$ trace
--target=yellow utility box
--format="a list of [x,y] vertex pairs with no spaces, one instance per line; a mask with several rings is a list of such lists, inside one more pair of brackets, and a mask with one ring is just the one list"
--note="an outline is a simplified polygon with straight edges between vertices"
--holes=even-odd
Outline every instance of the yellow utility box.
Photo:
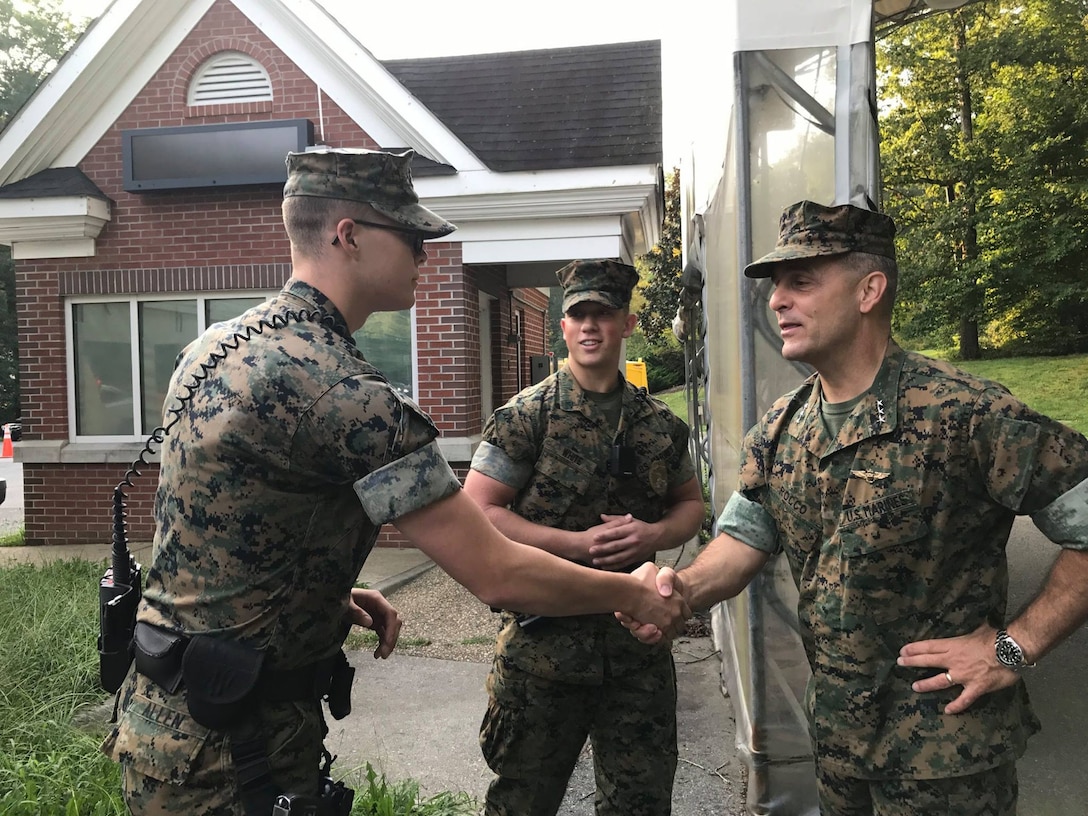
[[637,361],[626,361],[626,370],[625,375],[627,380],[634,385],[643,388],[648,388],[647,367],[641,358]]

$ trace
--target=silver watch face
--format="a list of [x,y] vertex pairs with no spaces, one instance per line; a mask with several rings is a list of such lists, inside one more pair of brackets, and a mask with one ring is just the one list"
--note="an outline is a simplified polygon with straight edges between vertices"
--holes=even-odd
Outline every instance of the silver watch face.
[[995,645],[997,659],[1004,665],[1012,668],[1016,668],[1022,666],[1024,662],[1024,653],[1020,646],[1008,635],[1003,634],[998,636]]

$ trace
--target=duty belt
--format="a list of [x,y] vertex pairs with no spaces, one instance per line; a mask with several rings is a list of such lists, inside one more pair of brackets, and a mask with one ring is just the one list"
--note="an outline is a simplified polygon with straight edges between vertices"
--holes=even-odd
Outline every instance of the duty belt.
[[[336,672],[348,662],[342,650],[336,654],[303,666],[291,669],[275,669],[261,668],[252,692],[260,699],[272,702],[303,700],[318,700],[329,694]],[[173,695],[183,684],[184,657],[193,640],[190,636],[138,621],[135,632],[135,661],[137,670]],[[336,710],[332,710],[333,716],[340,720]]]

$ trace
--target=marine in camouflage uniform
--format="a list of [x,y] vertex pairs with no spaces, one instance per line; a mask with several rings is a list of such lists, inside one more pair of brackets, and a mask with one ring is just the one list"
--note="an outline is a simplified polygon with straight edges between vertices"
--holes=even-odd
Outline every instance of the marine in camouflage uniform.
[[1054,540],[1088,547],[1085,531],[1061,522],[1063,512],[1086,497],[1081,483],[1088,475],[1088,451],[1080,434],[1027,408],[1000,386],[890,345],[877,379],[833,436],[822,422],[817,376],[777,402],[746,438],[739,490],[720,520],[719,529],[771,553],[782,548],[798,586],[801,632],[813,675],[805,698],[820,768],[836,775],[866,779],[929,779],[972,775],[1019,758],[1039,724],[1029,705],[1023,680],[986,695],[963,713],[945,716],[942,709],[960,693],[954,685],[920,696],[911,685],[933,674],[931,670],[896,665],[900,648],[907,642],[957,636],[986,624],[1001,629],[1007,615],[1007,540],[1016,514],[1029,514]]
[[[871,385],[852,399],[828,404],[816,344],[803,346],[819,329],[805,320],[817,310],[793,292],[851,272],[846,252],[894,260],[894,226],[888,217],[847,205],[830,208],[803,201],[784,212],[777,248],[745,270],[753,278],[780,272],[775,287],[788,286],[787,294],[771,297],[791,353],[816,357],[817,374],[776,402],[745,438],[739,485],[717,523],[721,535],[678,581],[698,607],[737,593],[771,553],[784,552],[799,590],[798,610],[802,637],[812,673],[805,699],[816,760],[822,814],[1013,814],[1017,805],[1015,762],[1040,724],[1031,709],[1023,680],[998,663],[993,639],[1007,619],[1008,568],[1005,550],[1015,515],[1029,515],[1046,536],[1068,550],[1061,567],[1083,575],[1088,534],[1088,439],[1027,407],[1001,386],[900,348],[890,339]],[[830,256],[843,262],[811,274],[805,264]],[[1038,638],[1035,656],[1054,645]]]
[[[489,704],[480,732],[484,757],[498,776],[488,790],[485,811],[490,816],[542,816],[556,813],[587,735],[592,739],[597,787],[596,810],[602,816],[663,816],[671,811],[672,783],[677,760],[675,672],[668,644],[645,645],[631,638],[612,615],[535,619],[504,610],[492,670],[488,678]],[[618,375],[619,344],[602,356],[613,395],[587,391],[578,381],[577,350],[573,348],[570,363],[535,386],[525,389],[491,416],[465,486],[470,495],[480,474],[506,486],[510,510],[533,525],[554,530],[585,531],[602,524],[602,515],[633,517],[649,524],[659,523],[682,495],[698,504],[679,536],[691,538],[704,513],[688,449],[688,427],[663,404]],[[631,266],[609,261],[578,261],[559,271],[567,322],[577,305],[594,302],[625,315],[637,274]],[[615,444],[628,447],[634,455],[630,476],[610,474],[608,464]],[[648,553],[634,563],[613,566],[632,568],[653,555]],[[518,538],[517,529],[504,529],[509,536]]]
[[[437,448],[435,424],[410,400],[399,395],[356,347],[344,315],[321,291],[293,277],[276,297],[231,321],[212,326],[181,354],[170,384],[155,510],[157,524],[152,562],[137,620],[187,635],[207,635],[261,651],[264,672],[285,673],[325,661],[338,653],[350,627],[349,603],[352,588],[382,524],[460,490],[459,482]],[[186,684],[172,693],[133,669],[120,692],[120,718],[102,749],[123,765],[124,796],[134,814],[242,814],[229,733],[204,727],[190,716]],[[363,200],[426,238],[448,234],[453,227],[416,204],[408,171],[411,155],[333,151],[290,155],[286,194]],[[259,695],[251,712],[263,738],[271,776],[280,791],[316,795],[325,726],[318,699],[280,700]]]

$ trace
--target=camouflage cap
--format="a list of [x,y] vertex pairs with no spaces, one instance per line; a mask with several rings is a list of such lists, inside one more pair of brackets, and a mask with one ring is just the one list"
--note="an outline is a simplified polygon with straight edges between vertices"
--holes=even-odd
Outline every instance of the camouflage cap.
[[881,213],[847,204],[828,207],[809,201],[801,201],[787,208],[781,215],[779,236],[774,250],[745,267],[745,276],[752,278],[770,277],[775,264],[790,260],[838,255],[850,252],[863,252],[895,259],[894,235],[895,225],[891,218]]
[[341,148],[288,153],[287,160],[288,175],[283,194],[285,198],[292,196],[310,196],[366,203],[382,214],[403,225],[417,229],[428,238],[442,237],[454,231],[455,226],[421,205],[412,183],[411,164],[414,151],[410,149],[400,153]]
[[614,309],[624,308],[629,305],[632,291],[638,280],[638,274],[634,267],[612,260],[576,260],[557,271],[556,275],[564,290],[564,297],[562,307],[564,313],[577,303],[588,301],[599,303]]

